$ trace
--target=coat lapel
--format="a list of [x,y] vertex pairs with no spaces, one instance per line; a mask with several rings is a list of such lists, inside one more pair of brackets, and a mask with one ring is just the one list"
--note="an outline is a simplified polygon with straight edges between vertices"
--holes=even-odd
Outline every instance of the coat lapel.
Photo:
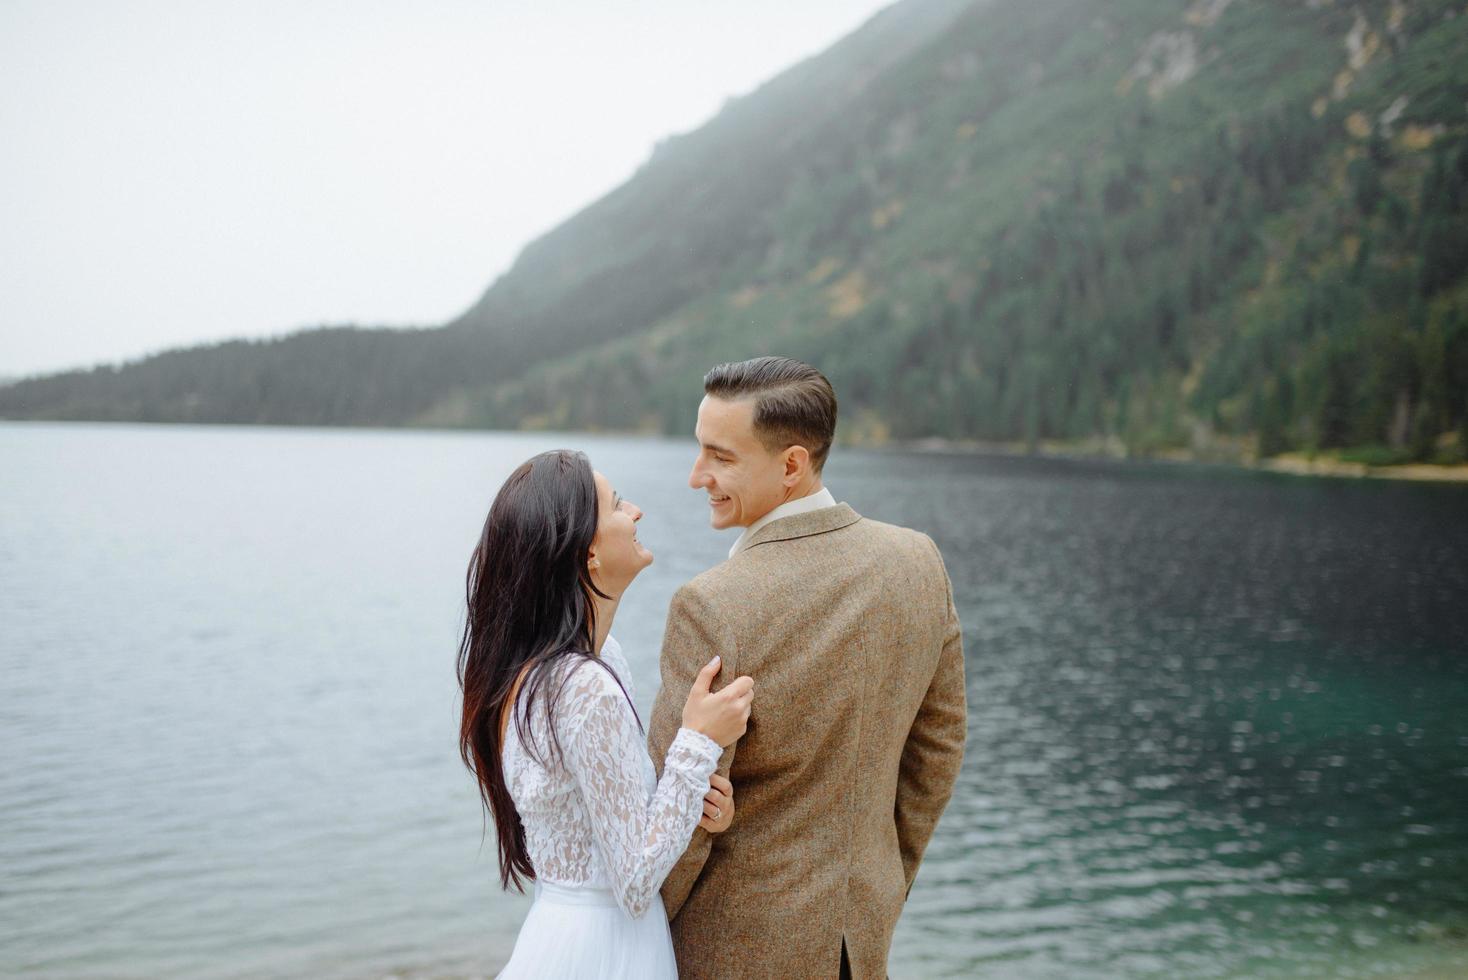
[[745,547],[745,551],[763,544],[820,534],[846,527],[860,520],[861,516],[845,502],[832,507],[827,507],[775,520],[761,528]]

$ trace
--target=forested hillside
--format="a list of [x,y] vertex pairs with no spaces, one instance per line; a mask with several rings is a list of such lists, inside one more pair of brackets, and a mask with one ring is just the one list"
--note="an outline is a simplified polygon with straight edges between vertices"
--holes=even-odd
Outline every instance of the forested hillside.
[[1228,458],[1334,449],[1374,462],[1462,459],[1468,432],[1468,6],[1430,0],[1279,0],[960,2],[905,0],[844,41],[730,105],[703,129],[664,141],[632,180],[533,244],[463,317],[439,330],[407,331],[337,329],[170,352],[135,364],[28,380],[0,390],[0,416],[21,417],[575,428],[686,432],[709,364],[775,350],[811,360],[828,372],[842,397],[842,437],[863,442],[919,438],[1095,443],[1139,454],[1180,449]]

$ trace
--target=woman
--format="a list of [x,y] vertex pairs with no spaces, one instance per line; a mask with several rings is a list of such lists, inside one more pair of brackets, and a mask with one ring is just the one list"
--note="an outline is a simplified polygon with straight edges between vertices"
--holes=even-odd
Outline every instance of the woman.
[[536,456],[514,471],[495,498],[470,563],[467,581],[468,616],[459,652],[458,673],[464,696],[460,748],[496,825],[502,888],[535,880],[535,899],[502,977],[676,977],[676,965],[659,886],[690,841],[695,825],[717,833],[728,827],[733,815],[732,785],[713,773],[722,750],[745,733],[754,682],[740,676],[715,694],[709,687],[719,668],[717,657],[703,669],[688,696],[682,722],[658,780],[632,700],[626,659],[609,632],[622,595],[653,556],[636,538],[640,510],[620,497],[580,452],[554,451]]

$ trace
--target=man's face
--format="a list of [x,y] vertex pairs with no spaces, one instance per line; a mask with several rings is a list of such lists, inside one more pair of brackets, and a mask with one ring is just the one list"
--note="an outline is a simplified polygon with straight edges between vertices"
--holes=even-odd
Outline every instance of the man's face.
[[783,454],[768,451],[753,432],[754,399],[727,400],[706,395],[699,408],[695,434],[701,448],[688,480],[690,488],[705,490],[709,496],[711,524],[714,529],[749,526],[782,502],[787,488],[783,482],[786,474]]

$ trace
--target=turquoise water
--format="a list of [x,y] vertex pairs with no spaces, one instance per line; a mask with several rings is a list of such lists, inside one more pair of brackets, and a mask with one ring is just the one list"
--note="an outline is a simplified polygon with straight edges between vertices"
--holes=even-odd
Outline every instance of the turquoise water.
[[[682,483],[692,459],[688,441],[604,437],[33,423],[0,425],[0,974],[67,977],[490,976],[507,954],[528,900],[500,894],[472,783],[457,760],[453,665],[465,562],[492,494],[512,466],[544,447],[579,446],[645,514],[640,535],[658,557],[627,597],[614,628],[632,659],[640,709],[651,704],[665,604],[677,584],[722,558],[732,537],[707,530],[704,503]],[[826,475],[834,493],[866,515],[927,530],[944,549],[965,626],[972,728],[963,777],[931,847],[893,946],[892,977],[1450,977],[1468,971],[1468,488],[1302,479],[1191,468],[837,450]]]

